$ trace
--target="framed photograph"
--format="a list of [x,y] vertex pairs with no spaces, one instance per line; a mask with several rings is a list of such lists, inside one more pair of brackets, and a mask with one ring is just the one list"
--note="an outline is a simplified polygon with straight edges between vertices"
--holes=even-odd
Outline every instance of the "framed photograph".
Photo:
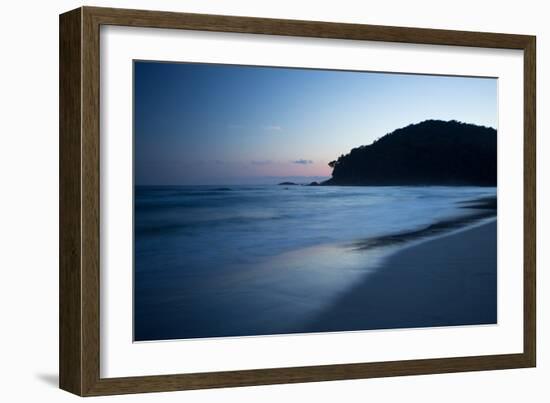
[[533,367],[536,361],[535,334],[535,36],[84,7],[60,15],[60,388],[84,396]]

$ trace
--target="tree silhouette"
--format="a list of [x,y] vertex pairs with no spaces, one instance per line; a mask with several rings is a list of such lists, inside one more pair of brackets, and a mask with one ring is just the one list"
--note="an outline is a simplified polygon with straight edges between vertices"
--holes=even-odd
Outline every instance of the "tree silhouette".
[[497,138],[495,129],[487,127],[453,121],[428,120],[417,124],[412,124],[381,137],[371,144],[358,147],[328,164],[333,169],[332,178],[322,184],[326,185],[466,185],[497,186]]

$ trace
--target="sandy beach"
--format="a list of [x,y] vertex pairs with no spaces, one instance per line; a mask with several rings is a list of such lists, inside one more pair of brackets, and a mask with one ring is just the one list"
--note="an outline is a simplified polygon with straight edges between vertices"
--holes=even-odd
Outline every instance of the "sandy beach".
[[305,328],[305,332],[358,330],[485,324],[495,324],[497,319],[496,296],[497,290],[496,255],[496,219],[490,222],[424,242],[401,250],[390,256],[375,273],[365,277],[360,283],[342,295]]

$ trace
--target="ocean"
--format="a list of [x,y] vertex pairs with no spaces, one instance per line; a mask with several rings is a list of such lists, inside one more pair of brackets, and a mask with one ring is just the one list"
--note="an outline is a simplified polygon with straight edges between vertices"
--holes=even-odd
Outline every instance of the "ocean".
[[140,341],[298,333],[307,331],[307,324],[348,289],[377,271],[389,254],[409,245],[494,218],[495,212],[487,201],[496,197],[496,187],[366,187],[257,185],[253,186],[136,186],[134,204],[134,340]]

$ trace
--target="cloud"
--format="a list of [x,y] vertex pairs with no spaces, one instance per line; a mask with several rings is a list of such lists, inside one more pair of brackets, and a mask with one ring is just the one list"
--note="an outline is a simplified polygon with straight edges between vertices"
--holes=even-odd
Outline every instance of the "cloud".
[[253,160],[249,162],[253,165],[268,165],[272,163],[272,161],[270,160]]
[[[251,127],[244,124],[238,123],[229,123],[225,126],[230,130],[236,130],[249,128]],[[265,131],[281,131],[284,129],[279,125],[263,125],[261,126],[254,126],[260,128]]]
[[298,160],[291,161],[292,163],[297,164],[307,165],[308,164],[313,164],[313,161],[311,160],[302,159],[298,159]]
[[269,131],[281,131],[282,129],[282,127],[278,125],[267,125],[263,126],[263,129]]

